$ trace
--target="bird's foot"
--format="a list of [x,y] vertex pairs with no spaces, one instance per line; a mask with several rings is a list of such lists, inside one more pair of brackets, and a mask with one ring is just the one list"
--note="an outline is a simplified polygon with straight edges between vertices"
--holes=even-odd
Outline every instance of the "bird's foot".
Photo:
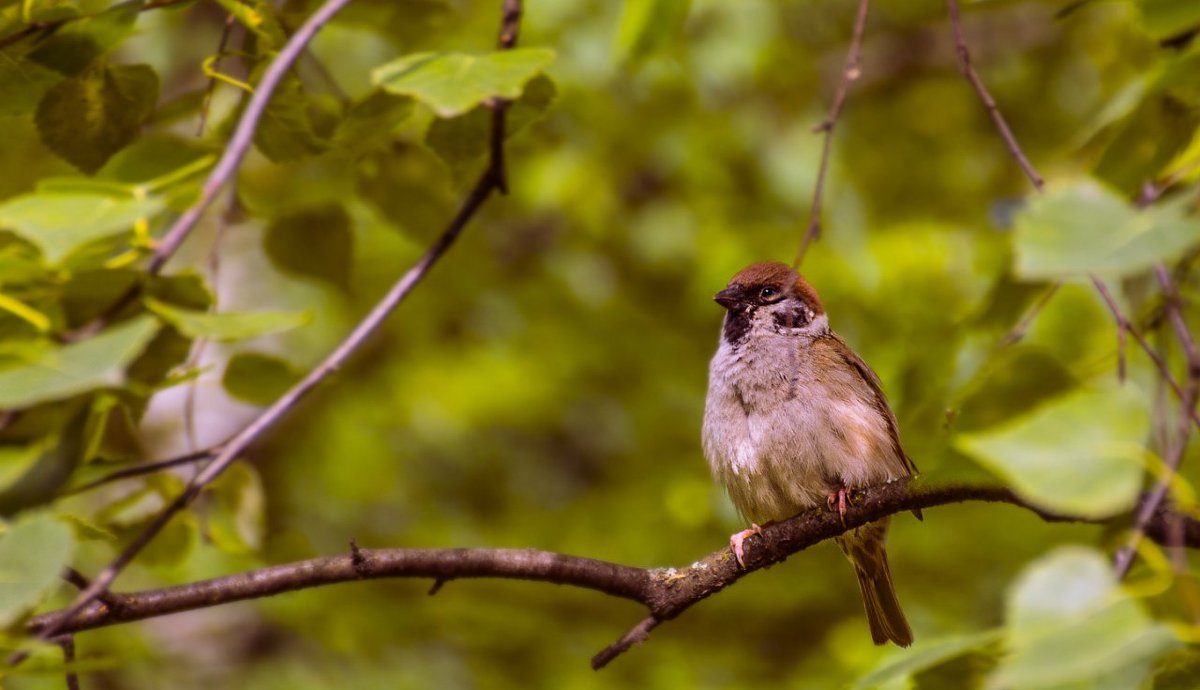
[[853,490],[846,487],[841,487],[835,493],[831,494],[827,497],[827,506],[830,511],[836,510],[843,526],[845,526],[845,516],[849,497]]
[[738,563],[743,569],[745,568],[743,543],[746,539],[752,536],[761,534],[762,530],[761,526],[752,523],[751,528],[731,535],[729,541],[731,550],[732,550]]

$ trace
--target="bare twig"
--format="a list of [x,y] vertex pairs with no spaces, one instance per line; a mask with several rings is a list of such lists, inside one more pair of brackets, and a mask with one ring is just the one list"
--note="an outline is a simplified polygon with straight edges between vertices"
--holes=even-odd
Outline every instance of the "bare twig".
[[210,77],[206,86],[201,104],[196,136],[203,136],[207,123],[210,106],[217,82],[216,73],[220,68],[221,61],[224,56],[228,41],[236,21],[233,14],[229,13],[226,17],[218,45],[215,59],[212,64],[214,75]]
[[67,634],[59,637],[55,640],[62,649],[64,663],[67,667],[65,678],[66,686],[68,690],[79,690],[80,687],[77,673],[70,669],[76,658],[76,652],[74,638],[73,634]]
[[1191,334],[1183,317],[1181,299],[1165,266],[1160,263],[1155,266],[1155,273],[1166,298],[1166,310],[1186,358],[1188,370],[1188,383],[1182,396],[1178,428],[1165,453],[1163,471],[1149,497],[1141,506],[1127,544],[1115,556],[1115,567],[1118,578],[1124,577],[1132,565],[1138,545],[1146,531],[1147,525],[1164,499],[1179,470],[1189,439],[1198,395],[1200,391],[1200,357]]
[[193,452],[176,457],[132,466],[117,470],[96,479],[70,491],[67,495],[82,493],[103,485],[122,480],[146,475],[176,467],[193,464],[211,459],[219,452],[221,445],[213,448]]
[[975,71],[971,61],[970,53],[965,41],[960,19],[957,0],[947,0],[948,11],[954,36],[956,52],[960,71],[976,92],[1000,134],[1010,154],[1016,161],[1032,184],[1039,192],[1045,187],[1043,179],[1025,155],[993,98]]
[[815,133],[823,133],[822,153],[810,211],[810,220],[806,231],[802,238],[793,266],[799,268],[810,244],[820,237],[823,193],[832,151],[833,132],[840,117],[851,83],[859,78],[861,73],[860,60],[861,48],[869,6],[869,0],[860,0],[851,40],[841,78],[828,114],[825,120],[813,129]]
[[657,617],[650,615],[630,629],[626,634],[594,656],[591,663],[593,669],[598,670],[604,667],[613,660],[636,644],[640,644],[648,639],[650,633],[661,621]]
[[[58,611],[38,615],[27,624],[28,633],[40,634],[54,625],[62,632],[77,632],[298,590],[364,579],[397,578],[430,578],[436,582],[454,579],[487,578],[529,580],[574,586],[637,602],[646,607],[649,616],[592,660],[599,668],[648,636],[653,628],[726,588],[752,572],[777,563],[806,548],[888,515],[967,501],[1003,502],[1028,509],[1047,521],[1106,522],[1099,520],[1052,513],[1028,503],[1006,488],[994,486],[949,485],[932,487],[900,481],[858,492],[842,520],[837,513],[820,507],[763,528],[762,534],[745,542],[745,568],[739,566],[726,546],[688,566],[677,568],[644,568],[530,549],[365,549],[353,544],[348,553],[272,566],[229,576],[160,589],[114,594],[120,605],[88,608],[80,612]],[[1147,524],[1147,535],[1159,543],[1173,542],[1200,549],[1200,521],[1159,506]]]
[[[57,634],[65,624],[85,610],[88,604],[108,589],[119,574],[163,528],[174,516],[185,508],[257,439],[291,411],[305,395],[336,370],[379,328],[387,317],[424,278],[432,267],[453,244],[465,226],[494,191],[498,190],[504,178],[503,159],[493,154],[488,165],[456,215],[421,258],[403,275],[355,328],[323,361],[224,445],[214,459],[197,474],[187,486],[93,581],[54,621],[48,623],[38,634],[44,638]],[[512,47],[517,41],[521,8],[519,0],[505,0],[500,42],[502,47]],[[308,39],[349,0],[329,0],[294,36],[289,46],[304,34]],[[248,146],[254,130],[243,126],[246,122],[256,122],[266,101],[259,99],[263,86],[259,86],[233,139]],[[242,155],[231,156],[228,150],[205,189],[218,189],[228,178]],[[492,107],[493,135],[503,135],[506,103],[498,103]],[[194,223],[177,224],[178,232],[172,232],[177,247]],[[265,83],[285,55],[281,54],[263,78]],[[289,61],[294,59],[305,39],[292,52]],[[280,68],[275,75],[276,83],[284,71]],[[192,209],[202,208],[208,202],[202,202]],[[492,144],[493,153],[500,148]]]
[[1017,324],[998,342],[998,347],[1007,347],[1015,344],[1023,339],[1032,323],[1057,293],[1061,286],[1060,282],[1053,282],[1030,308]]
[[[1153,362],[1158,370],[1161,378],[1173,392],[1178,399],[1183,401],[1187,395],[1184,390],[1176,380],[1165,360],[1159,354],[1156,350],[1133,325],[1120,309],[1111,293],[1100,279],[1095,276],[1090,276],[1092,283],[1109,309],[1117,323],[1119,334],[1128,333]],[[1200,426],[1200,416],[1194,408],[1189,409],[1185,407],[1184,411],[1195,425]],[[1123,338],[1123,334],[1118,337]]]

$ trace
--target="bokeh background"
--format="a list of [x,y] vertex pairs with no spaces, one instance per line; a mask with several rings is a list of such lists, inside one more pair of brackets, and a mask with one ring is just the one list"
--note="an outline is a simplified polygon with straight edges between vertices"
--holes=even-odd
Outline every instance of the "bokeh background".
[[[847,0],[529,1],[520,45],[552,47],[553,102],[510,141],[510,196],[492,200],[445,259],[370,343],[253,450],[231,481],[232,519],[215,499],[203,501],[119,581],[121,590],[157,586],[347,549],[349,538],[371,547],[532,547],[645,566],[683,566],[720,547],[742,525],[709,474],[698,443],[708,361],[716,345],[722,311],[710,299],[734,272],[754,260],[792,260],[806,226],[823,141],[817,133],[840,77],[857,4]],[[1014,274],[1013,227],[1033,193],[957,66],[945,4],[936,0],[875,0],[868,20],[860,70],[835,133],[825,198],[824,234],[806,256],[802,270],[822,294],[834,328],[878,371],[899,418],[904,444],[928,481],[998,481],[954,444],[957,435],[995,428],[1081,387],[1116,379],[1117,345],[1111,316],[1086,282],[1067,282],[1032,322],[1021,343],[1001,343],[1051,284]],[[743,581],[654,631],[650,640],[596,674],[588,660],[644,614],[636,606],[586,591],[517,582],[454,581],[430,598],[426,581],[365,582],[311,590],[80,635],[85,687],[374,688],[830,688],[851,684],[895,652],[871,645],[853,573],[833,544],[822,544]],[[275,337],[204,347],[196,381],[155,395],[140,429],[144,458],[164,457],[221,441],[260,410],[221,385],[230,357],[258,352],[303,372],[328,351],[417,256],[453,211],[483,159],[428,142],[434,114],[418,103],[382,146],[352,154],[340,146],[280,163],[253,152],[237,180],[238,208],[224,220],[222,199],[169,269],[207,272],[222,310],[308,310],[309,325]],[[1196,129],[1200,94],[1196,72],[1156,91],[1155,78],[1197,50],[1175,39],[1197,18],[1164,2],[996,1],[965,4],[962,24],[976,64],[1029,157],[1055,189],[1091,175],[1129,199],[1183,149]],[[895,581],[919,641],[975,633],[1003,625],[1006,593],[1028,564],[1063,543],[1113,548],[1119,536],[1094,525],[1050,524],[1010,506],[964,503],[895,518],[889,548]],[[373,67],[419,50],[485,51],[494,47],[499,2],[355,2],[320,34],[298,72],[317,133],[340,104],[369,96]],[[110,60],[150,64],[161,77],[160,112],[181,101],[179,118],[163,117],[97,175],[120,180],[120,162],[220,146],[238,106],[239,89],[218,84],[204,134],[195,136],[205,57],[216,53],[226,13],[214,2],[144,11]],[[79,173],[44,145],[31,115],[5,115],[0,197],[26,192],[41,177]],[[916,677],[919,687],[962,687],[996,662],[970,654]],[[1131,354],[1130,379],[1151,409],[1156,381],[1144,358]],[[109,500],[136,514],[128,495],[138,484],[72,500],[78,513]],[[87,572],[101,565],[114,546],[96,538],[80,543],[77,567]],[[1145,317],[1151,282],[1129,277],[1123,305]],[[59,687],[60,674],[9,678],[14,688]],[[296,1],[277,10],[293,28],[315,4]],[[1174,587],[1149,603],[1171,617],[1182,609]],[[232,55],[217,68],[245,80],[247,58]],[[209,257],[222,224],[219,272],[213,277]]]

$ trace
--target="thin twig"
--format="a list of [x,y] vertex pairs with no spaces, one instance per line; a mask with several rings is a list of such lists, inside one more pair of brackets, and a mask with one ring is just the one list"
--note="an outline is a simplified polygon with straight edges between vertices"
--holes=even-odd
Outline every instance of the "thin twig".
[[[165,526],[241,455],[258,438],[292,410],[305,395],[336,370],[380,327],[387,317],[424,278],[432,267],[453,244],[463,229],[504,178],[503,159],[494,156],[458,212],[428,250],[399,280],[342,342],[321,363],[224,445],[216,457],[195,476],[187,486],[93,581],[61,614],[57,621],[50,622],[38,635],[44,638],[57,634],[66,623],[83,611],[88,604],[109,588],[118,575]],[[502,47],[511,47],[517,41],[521,6],[519,0],[505,0],[501,34]],[[304,33],[310,38],[347,0],[329,0],[293,37],[293,41]],[[503,134],[505,103],[492,108],[493,132]],[[247,144],[253,132],[239,125],[239,132]],[[252,99],[242,123],[250,117],[257,101]],[[240,156],[232,157],[227,153],[223,160],[240,160]],[[232,169],[222,177],[209,178],[223,180],[232,174]],[[187,232],[177,235],[180,243]],[[256,100],[263,91],[256,91]]]
[[604,667],[613,660],[636,644],[640,644],[648,639],[650,633],[661,621],[652,614],[641,621],[615,642],[594,656],[591,662],[592,670],[598,670]]
[[955,47],[960,70],[964,77],[970,84],[987,110],[995,126],[999,132],[1010,154],[1016,161],[1035,188],[1040,192],[1044,187],[1044,181],[1024,153],[993,98],[975,71],[971,61],[970,53],[965,41],[960,19],[957,0],[946,0],[955,42]]
[[869,0],[860,0],[858,7],[855,23],[841,78],[828,114],[825,120],[813,129],[815,133],[823,133],[823,141],[821,158],[811,206],[809,224],[802,238],[793,266],[798,269],[811,243],[820,237],[821,229],[821,218],[824,187],[831,157],[833,132],[839,119],[852,82],[856,81],[861,75],[860,58],[862,41],[869,9]]
[[218,45],[215,59],[212,65],[213,76],[209,78],[202,100],[196,134],[197,137],[203,136],[206,126],[211,102],[217,83],[216,74],[220,68],[221,61],[224,56],[228,41],[236,21],[233,14],[229,13],[226,17]]
[[59,637],[55,640],[62,649],[64,664],[67,668],[65,679],[67,690],[79,690],[80,686],[77,673],[70,668],[75,661],[76,653],[74,638],[73,634],[66,634]]
[[1030,308],[1017,324],[999,341],[998,347],[1007,347],[1015,344],[1024,338],[1033,321],[1036,319],[1057,293],[1061,286],[1060,282],[1053,282]]
[[[236,181],[231,186],[226,207],[217,224],[207,260],[208,281],[211,286],[213,298],[210,310],[216,310],[220,302],[220,250],[229,228],[235,221],[240,212]],[[199,388],[199,377],[190,381],[185,394],[183,415],[185,435],[190,448],[195,448],[199,445],[196,438],[195,419],[196,401]],[[202,360],[209,343],[208,339],[202,337],[196,339],[186,365],[189,368],[198,368]]]
[[176,467],[193,464],[211,459],[219,452],[221,445],[212,448],[196,451],[176,457],[132,466],[111,472],[74,489],[70,490],[66,495],[72,495],[82,493],[107,484],[126,479],[143,476]]
[[[1128,333],[1153,362],[1158,370],[1161,378],[1181,402],[1185,399],[1186,393],[1175,378],[1166,362],[1135,327],[1120,309],[1112,295],[1103,282],[1095,276],[1090,276],[1091,281],[1112,314],[1117,324],[1119,334]],[[1189,409],[1185,407],[1185,412],[1190,418],[1192,423],[1200,427],[1200,416],[1195,409]],[[1118,337],[1123,338],[1123,334]]]
[[1180,403],[1181,407],[1178,428],[1165,454],[1164,469],[1149,497],[1141,506],[1132,531],[1125,547],[1118,551],[1115,558],[1115,568],[1118,578],[1124,577],[1131,567],[1139,544],[1151,519],[1156,513],[1178,473],[1190,436],[1197,398],[1200,393],[1200,355],[1197,351],[1192,335],[1183,317],[1181,299],[1165,266],[1160,263],[1155,265],[1155,273],[1166,300],[1166,311],[1186,358],[1188,370],[1188,382]]

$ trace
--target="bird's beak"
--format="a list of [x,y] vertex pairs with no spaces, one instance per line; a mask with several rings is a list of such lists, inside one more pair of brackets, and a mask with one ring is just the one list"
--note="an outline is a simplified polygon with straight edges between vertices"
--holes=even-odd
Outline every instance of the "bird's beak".
[[729,309],[734,309],[742,304],[741,291],[739,288],[730,286],[726,288],[715,295],[713,299],[724,308]]

